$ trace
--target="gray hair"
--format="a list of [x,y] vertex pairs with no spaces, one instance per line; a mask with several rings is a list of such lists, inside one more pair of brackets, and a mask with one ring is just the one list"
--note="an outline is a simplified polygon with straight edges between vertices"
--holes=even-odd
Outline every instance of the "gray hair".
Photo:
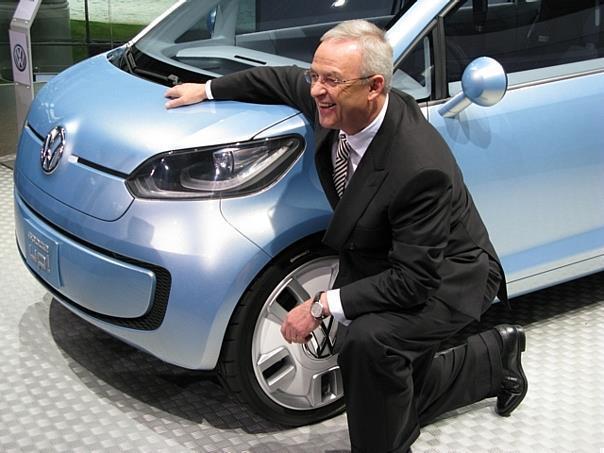
[[361,76],[364,77],[376,74],[383,75],[385,82],[385,92],[389,92],[393,69],[393,62],[392,64],[393,52],[392,47],[386,39],[384,31],[372,23],[365,20],[350,20],[341,23],[329,30],[322,36],[320,41],[323,42],[330,40],[352,40],[357,41],[361,50]]

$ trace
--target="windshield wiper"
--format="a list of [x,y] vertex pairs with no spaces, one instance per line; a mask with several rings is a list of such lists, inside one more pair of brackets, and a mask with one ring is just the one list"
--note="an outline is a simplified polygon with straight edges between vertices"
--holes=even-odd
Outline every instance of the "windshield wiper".
[[125,65],[126,68],[129,73],[133,74],[136,72],[134,72],[136,68],[136,63],[133,55],[132,54],[131,48],[130,44],[126,44],[124,51],[122,55],[122,61]]
[[156,72],[137,67],[135,59],[132,50],[131,46],[127,44],[124,49],[122,56],[122,61],[127,71],[132,74],[138,74],[150,78],[156,79],[174,86],[180,83],[180,80],[178,76],[174,74],[170,74],[166,75]]

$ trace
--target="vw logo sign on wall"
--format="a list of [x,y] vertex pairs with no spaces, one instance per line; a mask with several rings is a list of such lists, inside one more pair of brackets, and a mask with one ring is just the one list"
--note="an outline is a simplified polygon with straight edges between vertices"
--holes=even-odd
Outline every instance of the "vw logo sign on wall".
[[20,44],[16,44],[13,49],[13,60],[16,68],[22,73],[27,67],[27,56],[25,50]]
[[64,149],[65,143],[65,131],[63,127],[57,126],[50,131],[47,135],[41,150],[40,160],[43,171],[48,174],[52,173],[58,165]]

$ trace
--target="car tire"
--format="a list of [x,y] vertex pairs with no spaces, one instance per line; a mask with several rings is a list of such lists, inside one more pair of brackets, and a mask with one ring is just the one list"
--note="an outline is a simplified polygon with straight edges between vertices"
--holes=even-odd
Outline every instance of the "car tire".
[[246,404],[266,419],[287,426],[297,426],[314,423],[342,412],[344,408],[342,380],[334,347],[338,324],[332,317],[326,318],[314,332],[310,341],[304,345],[287,343],[280,334],[281,323],[290,309],[312,296],[316,291],[329,289],[337,273],[338,261],[333,251],[320,244],[318,237],[302,242],[286,250],[270,263],[243,295],[231,318],[223,343],[218,369],[221,381],[238,400]]

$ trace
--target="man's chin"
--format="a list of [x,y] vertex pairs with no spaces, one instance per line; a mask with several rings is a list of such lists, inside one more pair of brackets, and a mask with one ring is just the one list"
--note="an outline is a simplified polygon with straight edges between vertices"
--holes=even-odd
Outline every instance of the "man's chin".
[[319,116],[319,123],[323,128],[330,129],[339,129],[339,128],[334,120],[330,118],[327,118]]

